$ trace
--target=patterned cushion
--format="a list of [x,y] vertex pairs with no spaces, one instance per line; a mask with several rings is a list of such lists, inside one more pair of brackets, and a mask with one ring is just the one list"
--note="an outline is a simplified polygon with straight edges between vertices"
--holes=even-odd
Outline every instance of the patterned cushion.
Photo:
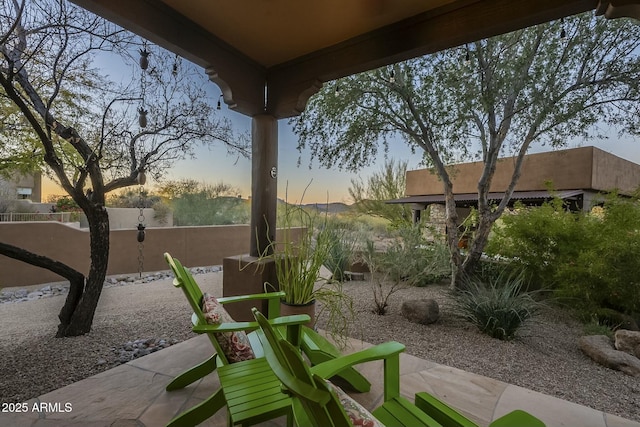
[[342,389],[327,381],[331,388],[336,392],[337,396],[341,403],[353,426],[361,427],[384,427],[384,425],[380,422],[362,406],[345,393]]
[[[254,359],[255,355],[251,347],[248,337],[244,331],[235,332],[215,333],[214,335],[229,363],[233,363],[245,360]],[[202,309],[208,324],[234,323],[233,319],[213,295],[204,293],[203,298]]]

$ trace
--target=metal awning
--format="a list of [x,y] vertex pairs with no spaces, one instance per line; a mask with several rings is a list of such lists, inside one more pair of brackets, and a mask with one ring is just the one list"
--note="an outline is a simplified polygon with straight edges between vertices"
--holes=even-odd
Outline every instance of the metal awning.
[[[584,190],[566,190],[557,192],[541,191],[517,191],[512,194],[511,200],[518,200],[533,199],[544,200],[553,198],[555,196],[564,200],[573,197],[584,194]],[[445,203],[445,196],[441,194],[439,195],[429,195],[413,196],[386,201],[387,204],[396,204],[417,203],[422,204]],[[478,193],[465,193],[463,194],[455,194],[453,199],[457,202],[478,201]],[[489,200],[501,200],[504,196],[504,192],[493,192],[488,194]]]

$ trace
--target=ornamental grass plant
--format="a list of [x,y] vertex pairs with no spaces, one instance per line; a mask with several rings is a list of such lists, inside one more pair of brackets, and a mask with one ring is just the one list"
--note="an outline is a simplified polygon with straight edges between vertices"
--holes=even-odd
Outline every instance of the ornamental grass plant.
[[505,269],[498,274],[485,281],[480,280],[476,277],[471,277],[466,280],[462,290],[453,291],[454,306],[458,314],[476,326],[483,333],[501,340],[510,340],[514,338],[524,323],[536,315],[543,304],[534,298],[534,292],[526,292],[526,282],[524,272],[510,273]]
[[[271,257],[275,260],[275,269],[279,290],[285,293],[283,303],[290,305],[305,305],[319,303],[319,316],[324,312],[327,316],[327,330],[338,346],[346,345],[350,325],[355,315],[351,298],[343,292],[341,282],[333,281],[321,276],[321,270],[337,243],[327,213],[322,213],[297,205],[285,203],[278,217],[279,227],[283,238],[271,243],[273,250]],[[296,239],[292,230],[297,227],[301,227],[302,231]]]

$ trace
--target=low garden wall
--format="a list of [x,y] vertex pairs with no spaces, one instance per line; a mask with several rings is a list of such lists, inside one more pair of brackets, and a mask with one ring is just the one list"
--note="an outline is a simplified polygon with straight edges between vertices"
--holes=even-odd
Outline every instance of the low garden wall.
[[[143,271],[156,271],[169,269],[163,258],[163,252],[169,252],[188,267],[198,266],[221,265],[224,257],[248,253],[250,238],[250,225],[229,225],[222,226],[178,227],[147,228],[143,249]],[[90,262],[88,230],[78,229],[55,222],[30,222],[28,223],[0,223],[0,241],[17,246],[64,263],[85,274],[88,273]],[[110,256],[107,275],[136,273],[138,269],[138,253],[137,230],[133,229],[111,230],[110,243]],[[0,255],[0,286],[22,286],[65,280],[59,276],[45,269],[40,268]]]

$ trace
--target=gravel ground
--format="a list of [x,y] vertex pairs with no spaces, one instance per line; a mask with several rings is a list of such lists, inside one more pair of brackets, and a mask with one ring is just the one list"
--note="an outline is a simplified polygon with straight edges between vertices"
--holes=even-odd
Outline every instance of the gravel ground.
[[[452,314],[445,286],[402,289],[391,297],[388,315],[379,316],[372,313],[373,296],[367,282],[350,282],[344,285],[344,291],[353,297],[357,315],[351,335],[374,344],[390,340],[400,341],[407,346],[407,352],[416,356],[531,389],[640,422],[640,380],[600,366],[582,354],[577,345],[582,327],[560,310],[548,309],[514,341],[504,342],[487,337]],[[152,338],[181,341],[194,336],[189,327],[189,307],[181,292],[173,288],[169,279],[160,281],[105,288],[96,314],[92,333],[82,337],[56,339],[57,313],[64,301],[61,296],[16,303],[0,304],[0,394],[2,402],[21,402],[119,365],[118,350],[129,341]],[[433,298],[440,304],[441,319],[434,324],[425,326],[408,322],[399,314],[402,300]],[[221,295],[221,273],[208,273],[195,276],[203,290]]]

